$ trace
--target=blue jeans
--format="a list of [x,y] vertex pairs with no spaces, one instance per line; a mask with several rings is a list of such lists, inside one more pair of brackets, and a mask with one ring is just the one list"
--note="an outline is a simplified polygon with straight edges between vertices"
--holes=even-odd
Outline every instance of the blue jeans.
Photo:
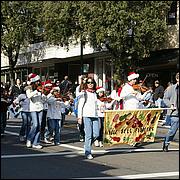
[[21,114],[22,118],[22,123],[19,135],[21,136],[25,136],[27,138],[28,135],[30,130],[31,116],[31,112],[23,112],[22,110]]
[[48,120],[50,124],[51,129],[55,132],[54,139],[54,144],[60,143],[60,139],[61,125],[61,120],[59,119],[48,119]]
[[164,106],[163,99],[159,98],[155,101],[155,107],[156,105],[159,109],[160,108]]
[[84,146],[85,150],[85,154],[86,156],[90,154],[91,154],[91,146],[93,142],[93,140],[97,139],[99,135],[99,123],[98,118],[88,117],[84,117],[83,120],[84,120],[84,124],[85,138],[85,142]]
[[30,131],[28,135],[27,140],[30,140],[31,141],[33,145],[37,145],[40,144],[40,134],[41,124],[43,111],[39,111],[41,112],[31,112],[32,121],[32,125]]
[[170,143],[170,141],[172,141],[179,127],[179,117],[170,117],[171,123],[170,129],[169,130],[166,136],[164,141],[165,145],[169,145]]
[[165,125],[170,126],[171,124],[171,119],[170,115],[167,115],[166,113],[165,120]]

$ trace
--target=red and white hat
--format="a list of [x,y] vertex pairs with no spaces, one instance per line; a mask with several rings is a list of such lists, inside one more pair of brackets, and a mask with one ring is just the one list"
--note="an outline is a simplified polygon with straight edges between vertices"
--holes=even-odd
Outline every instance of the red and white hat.
[[53,84],[52,84],[51,80],[47,80],[44,85],[46,87],[52,87]]
[[130,81],[139,77],[139,74],[136,74],[135,72],[131,72],[129,73],[127,79],[128,77],[128,81]]
[[40,76],[36,74],[32,73],[28,75],[29,80],[32,84],[32,82],[36,82],[36,81],[40,80]]
[[28,81],[30,81],[30,79],[33,74],[34,73],[30,73],[28,76]]
[[96,92],[98,93],[101,92],[105,92],[105,89],[103,87],[99,86],[96,88]]

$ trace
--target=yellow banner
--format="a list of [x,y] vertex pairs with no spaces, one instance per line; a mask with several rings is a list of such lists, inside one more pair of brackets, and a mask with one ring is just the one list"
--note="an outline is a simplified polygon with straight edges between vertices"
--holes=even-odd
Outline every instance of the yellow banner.
[[131,145],[138,142],[154,142],[155,137],[159,118],[162,111],[162,109],[154,108],[150,108],[152,109],[147,109],[127,110],[121,110],[115,111],[113,110],[105,111],[104,128],[104,133],[103,138],[104,143],[105,143],[109,145],[122,144],[127,144]]

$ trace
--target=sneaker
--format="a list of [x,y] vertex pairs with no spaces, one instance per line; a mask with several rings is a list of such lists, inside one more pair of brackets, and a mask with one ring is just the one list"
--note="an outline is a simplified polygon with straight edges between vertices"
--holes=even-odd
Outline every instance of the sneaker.
[[26,145],[28,148],[32,146],[31,143],[31,141],[29,140],[27,140]]
[[55,139],[53,137],[49,137],[49,140],[52,141]]
[[54,143],[55,146],[60,146],[60,143]]
[[32,145],[32,147],[38,149],[42,149],[42,146],[38,144],[39,145]]
[[79,136],[79,141],[82,142],[84,142],[84,136],[82,135]]
[[86,158],[90,160],[94,158],[93,157],[90,153],[89,156],[88,154]]
[[168,145],[164,143],[163,142],[163,147],[162,148],[164,152],[168,152],[169,150],[168,149]]
[[84,142],[84,138],[80,138],[79,140],[80,142]]
[[48,144],[52,144],[52,142],[47,140],[47,138],[44,138],[44,142]]
[[99,142],[100,141],[96,140],[94,142],[95,147],[99,147]]
[[101,147],[103,147],[103,144],[101,140],[99,143],[100,148]]

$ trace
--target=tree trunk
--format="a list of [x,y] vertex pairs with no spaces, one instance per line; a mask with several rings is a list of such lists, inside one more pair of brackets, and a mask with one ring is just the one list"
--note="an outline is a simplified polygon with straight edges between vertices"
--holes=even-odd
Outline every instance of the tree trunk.
[[9,76],[10,74],[10,80],[12,86],[15,82],[15,76],[13,71],[13,67],[11,66],[9,70],[10,72]]

